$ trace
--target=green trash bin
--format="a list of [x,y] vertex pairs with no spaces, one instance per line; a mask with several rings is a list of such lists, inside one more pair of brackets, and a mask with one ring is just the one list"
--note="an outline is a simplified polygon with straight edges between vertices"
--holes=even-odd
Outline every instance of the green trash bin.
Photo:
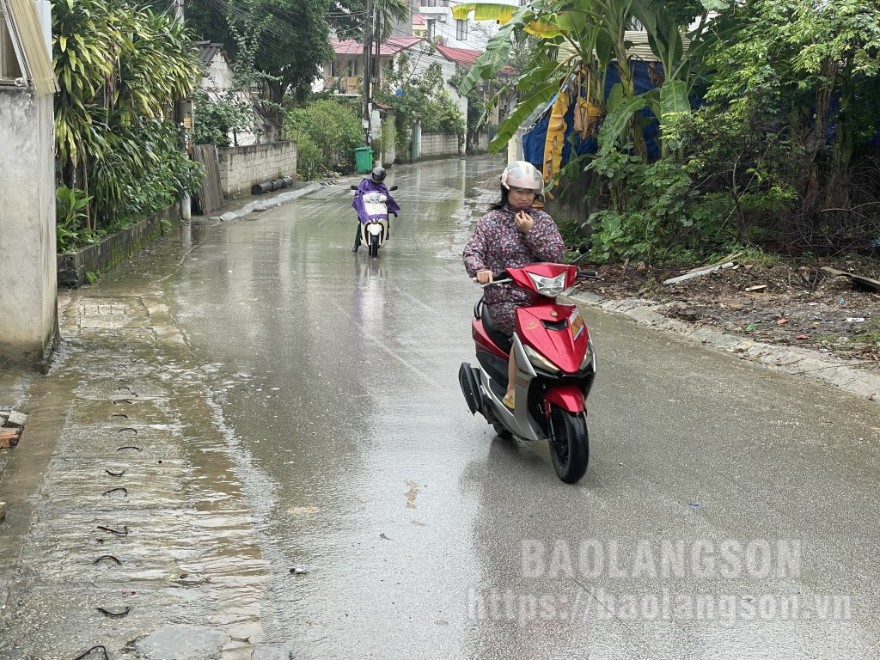
[[358,173],[365,173],[370,172],[373,168],[372,155],[372,151],[371,147],[360,147],[355,149],[355,159],[356,169]]

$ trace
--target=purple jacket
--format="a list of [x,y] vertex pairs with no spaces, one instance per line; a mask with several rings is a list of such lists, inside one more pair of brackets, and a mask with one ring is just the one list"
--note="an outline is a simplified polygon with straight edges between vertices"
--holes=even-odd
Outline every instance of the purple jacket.
[[[358,187],[353,199],[352,206],[357,212],[358,218],[361,223],[365,224],[372,219],[380,218],[387,218],[388,213],[393,213],[396,215],[400,211],[400,207],[390,195],[387,186],[383,183],[377,183],[368,177],[362,180]],[[377,192],[384,194],[386,198],[387,213],[369,215],[367,212],[363,199],[364,193]]]

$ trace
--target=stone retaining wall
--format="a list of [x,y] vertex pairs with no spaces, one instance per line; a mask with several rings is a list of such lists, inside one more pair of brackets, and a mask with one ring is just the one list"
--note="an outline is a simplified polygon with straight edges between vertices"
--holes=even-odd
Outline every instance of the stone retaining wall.
[[286,176],[295,177],[297,162],[297,147],[294,141],[279,142],[217,149],[219,162],[220,184],[224,196],[231,197],[250,195],[251,185]]
[[75,253],[57,255],[58,287],[76,288],[80,287],[89,281],[90,276],[95,277],[112,269],[133,254],[139,251],[162,233],[162,222],[168,218],[178,216],[178,207],[176,205],[164,213],[154,215],[123,230],[106,237],[99,243],[85,248]]
[[456,135],[423,133],[421,135],[420,154],[421,158],[429,158],[441,156],[462,155],[463,151],[459,143],[459,137]]

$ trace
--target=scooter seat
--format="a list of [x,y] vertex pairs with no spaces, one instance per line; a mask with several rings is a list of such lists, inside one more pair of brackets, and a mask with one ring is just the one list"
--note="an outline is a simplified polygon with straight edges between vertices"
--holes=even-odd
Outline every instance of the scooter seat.
[[488,306],[481,301],[480,308],[480,317],[483,323],[484,329],[489,337],[500,349],[509,354],[512,347],[512,339],[508,336],[497,329],[490,317],[488,310]]

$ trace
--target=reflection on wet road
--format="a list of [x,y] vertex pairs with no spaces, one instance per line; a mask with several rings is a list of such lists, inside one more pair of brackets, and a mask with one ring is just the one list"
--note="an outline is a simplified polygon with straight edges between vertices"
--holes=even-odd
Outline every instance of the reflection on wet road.
[[199,357],[226,365],[227,376],[242,380],[222,393],[224,419],[274,485],[272,493],[252,493],[264,514],[264,552],[276,575],[264,603],[263,622],[267,638],[288,641],[306,657],[387,656],[389,649],[410,649],[417,656],[467,657],[467,586],[480,580],[470,532],[480,511],[472,493],[471,465],[483,461],[490,428],[474,421],[463,407],[455,376],[466,349],[471,308],[478,291],[467,279],[459,256],[473,210],[464,200],[472,185],[497,174],[496,159],[434,163],[392,170],[389,177],[403,210],[377,260],[349,251],[355,222],[348,190],[329,188],[234,226],[193,227],[193,246],[174,285],[178,317]]

